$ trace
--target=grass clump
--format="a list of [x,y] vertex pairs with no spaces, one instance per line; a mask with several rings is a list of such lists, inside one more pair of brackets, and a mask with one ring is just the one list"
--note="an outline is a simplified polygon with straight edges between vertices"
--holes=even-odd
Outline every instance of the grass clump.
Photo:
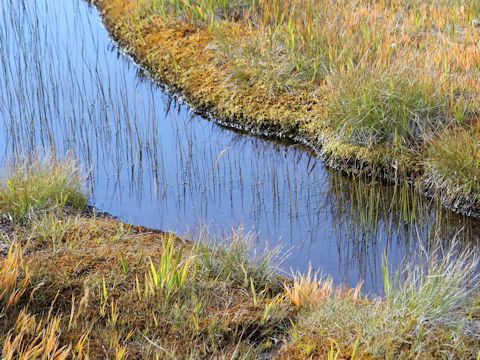
[[298,273],[293,277],[293,283],[284,285],[286,295],[294,306],[298,308],[313,308],[328,299],[344,297],[354,300],[358,299],[361,293],[361,287],[360,283],[355,289],[346,289],[336,288],[331,278],[320,277],[318,272],[313,272],[312,268],[310,267],[306,274]]
[[341,138],[351,143],[371,147],[382,145],[392,146],[401,149],[419,145],[437,131],[447,126],[450,121],[447,116],[445,101],[435,91],[432,85],[415,80],[410,76],[397,73],[393,75],[382,73],[376,74],[361,72],[358,76],[348,76],[341,84],[335,86],[338,90],[330,106],[329,117]]
[[23,259],[22,249],[15,243],[11,245],[5,258],[0,258],[0,319],[5,316],[7,310],[18,303],[30,284],[30,273]]
[[177,255],[174,250],[174,238],[172,234],[163,244],[159,265],[157,268],[154,263],[150,258],[150,267],[145,274],[145,296],[152,295],[158,290],[165,290],[168,297],[174,292],[182,289],[185,287],[188,275],[191,271],[192,259],[191,257],[184,259],[181,250]]
[[462,197],[466,203],[476,204],[480,198],[480,127],[469,130],[457,130],[448,132],[430,143],[426,165],[428,169],[426,176],[427,183],[434,189],[443,189],[452,198]]
[[70,346],[60,346],[61,328],[60,329],[61,319],[59,316],[49,316],[44,320],[37,321],[36,317],[22,310],[18,316],[14,326],[14,330],[10,331],[5,340],[2,351],[2,357],[7,360],[20,359],[57,359],[59,360],[68,359],[70,355],[74,355]]
[[[476,301],[479,295],[478,282],[478,269],[479,259],[474,253],[467,251],[458,254],[453,248],[445,254],[441,255],[435,252],[429,255],[425,264],[417,265],[409,265],[403,274],[398,273],[392,282],[386,280],[385,287],[386,320],[391,327],[393,342],[385,349],[386,353],[401,353],[405,358],[418,354],[427,354],[433,356],[475,357],[477,350],[471,348],[472,342],[478,344],[478,325]],[[388,273],[384,276],[388,280]],[[405,279],[399,279],[403,275]]]
[[230,237],[223,241],[217,241],[212,244],[212,240],[205,231],[200,235],[197,248],[197,261],[201,268],[208,276],[248,288],[252,283],[255,287],[270,290],[274,289],[278,290],[281,286],[274,262],[277,257],[278,250],[267,251],[262,254],[252,254],[254,239],[254,235],[250,233],[245,234],[241,228],[232,230]]
[[16,222],[26,221],[34,215],[54,209],[63,209],[67,208],[76,211],[81,211],[87,206],[87,197],[82,193],[81,179],[77,168],[74,162],[70,160],[58,161],[51,159],[43,163],[38,160],[29,160],[13,165],[8,176],[3,178],[0,185],[0,211],[2,215]]

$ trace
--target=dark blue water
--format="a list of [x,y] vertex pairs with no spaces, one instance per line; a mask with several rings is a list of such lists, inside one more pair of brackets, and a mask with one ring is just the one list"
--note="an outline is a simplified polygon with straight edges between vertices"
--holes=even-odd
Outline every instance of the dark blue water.
[[95,9],[80,0],[51,1],[43,0],[3,0],[0,4],[0,149],[4,161],[31,153],[67,155],[77,158],[86,176],[91,204],[128,222],[153,228],[172,231],[195,238],[200,229],[207,228],[211,235],[220,240],[239,227],[256,235],[254,246],[259,251],[279,245],[290,256],[282,263],[282,270],[306,271],[309,264],[332,276],[337,283],[355,284],[361,280],[367,290],[379,291],[381,284],[381,264],[384,253],[393,268],[422,244],[436,237],[447,242],[455,235],[465,242],[474,242],[479,237],[475,225],[469,219],[438,210],[428,200],[404,192],[402,197],[408,199],[406,207],[414,209],[414,216],[396,201],[401,197],[391,187],[354,181],[327,169],[304,148],[275,142],[231,131],[192,114],[188,107],[177,102],[149,79],[128,59],[121,54],[109,38]]

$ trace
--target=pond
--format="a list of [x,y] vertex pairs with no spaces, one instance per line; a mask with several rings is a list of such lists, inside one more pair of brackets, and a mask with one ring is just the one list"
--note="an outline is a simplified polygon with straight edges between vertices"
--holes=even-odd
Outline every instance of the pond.
[[201,229],[207,229],[210,236],[220,241],[228,237],[232,230],[241,228],[254,236],[254,248],[258,251],[279,246],[283,259],[280,265],[283,272],[306,271],[309,265],[332,277],[337,284],[355,285],[360,280],[368,292],[380,292],[382,287],[381,268],[383,257],[387,258],[390,267],[397,268],[403,259],[410,259],[421,245],[427,247],[436,241],[448,242],[455,238],[464,244],[476,244],[480,235],[478,222],[439,208],[438,204],[414,192],[407,186],[394,187],[363,179],[353,179],[326,168],[323,163],[302,146],[277,142],[226,129],[198,115],[155,83],[118,49],[109,37],[95,8],[80,0],[53,1],[5,0],[0,3],[0,148],[3,162],[32,153],[72,156],[78,160],[87,179],[87,188],[92,205],[129,223],[172,232],[195,239]]

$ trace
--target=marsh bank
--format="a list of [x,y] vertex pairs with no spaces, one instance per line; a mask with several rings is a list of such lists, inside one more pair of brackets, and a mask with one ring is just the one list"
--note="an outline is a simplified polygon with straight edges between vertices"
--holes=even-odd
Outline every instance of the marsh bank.
[[[378,79],[367,71],[383,71],[368,68],[370,59],[366,61],[366,68],[357,67],[364,72],[363,79],[344,79],[361,87],[369,80],[371,89],[359,89],[370,93],[356,93],[341,84],[338,92],[345,92],[346,98],[334,99],[335,95],[317,93],[331,89],[323,84],[330,80],[321,78],[317,86],[302,78],[299,69],[291,68],[291,73],[269,83],[261,77],[266,66],[276,66],[265,57],[270,50],[260,48],[264,37],[269,33],[269,46],[282,48],[290,43],[277,32],[290,31],[294,45],[297,34],[302,48],[291,48],[292,53],[306,51],[306,61],[316,60],[308,57],[308,40],[296,20],[308,22],[307,33],[315,31],[335,9],[319,9],[318,19],[307,11],[315,4],[294,6],[292,14],[288,12],[288,1],[264,2],[251,1],[243,5],[212,2],[199,4],[118,0],[114,1],[93,1],[102,12],[106,26],[121,45],[152,77],[183,97],[199,112],[220,124],[277,139],[284,139],[307,145],[329,166],[350,174],[385,179],[391,182],[410,181],[420,191],[440,199],[444,206],[470,216],[479,216],[479,208],[477,181],[479,168],[478,153],[478,104],[475,100],[477,88],[473,79],[477,76],[471,66],[478,51],[476,43],[478,32],[469,20],[479,8],[469,1],[457,19],[449,18],[456,8],[435,3],[415,7],[414,13],[406,15],[398,4],[399,16],[406,17],[400,36],[379,20],[390,22],[394,10],[380,4],[370,8],[371,16],[364,20],[370,27],[378,21],[382,46],[391,46],[381,35],[385,31],[404,38],[415,38],[415,33],[409,29],[411,18],[420,17],[423,21],[416,25],[428,35],[420,40],[419,50],[412,45],[398,44],[406,54],[417,52],[411,72],[403,73],[392,64],[390,70],[397,71],[397,79],[386,72],[383,79]],[[415,65],[422,71],[432,60],[427,53],[449,51],[444,47],[435,48],[435,42],[429,36],[435,31],[464,49],[444,61],[461,61],[456,57],[470,56],[467,63],[457,68],[451,82],[436,82],[429,91],[415,76]],[[340,31],[347,32],[345,42],[354,39],[362,22],[357,18],[371,6],[361,3],[341,8],[335,21]],[[444,22],[438,32],[426,14],[434,11]],[[458,26],[465,38],[449,39],[448,26]],[[340,128],[335,129],[329,117],[341,116],[345,117]],[[277,66],[281,69],[286,54],[279,50]],[[358,128],[346,129],[347,121],[357,121]],[[371,129],[361,124],[370,117],[374,122]],[[472,80],[465,84],[456,79],[472,75]],[[401,55],[387,53],[393,63]],[[428,130],[430,126],[439,128],[423,135],[417,134]],[[432,61],[431,72],[437,71],[437,63]],[[348,26],[349,16],[358,22]],[[372,52],[384,60],[376,47]],[[444,95],[444,87],[449,87],[451,92]],[[438,103],[429,103],[428,97],[435,99]],[[468,86],[457,91],[454,86]],[[422,144],[422,135],[429,140]],[[464,159],[456,158],[463,151]],[[426,64],[418,66],[417,59]],[[410,76],[405,85],[404,76]],[[335,104],[336,112],[330,110]],[[450,96],[455,94],[455,103]],[[353,132],[347,137],[344,132]]]

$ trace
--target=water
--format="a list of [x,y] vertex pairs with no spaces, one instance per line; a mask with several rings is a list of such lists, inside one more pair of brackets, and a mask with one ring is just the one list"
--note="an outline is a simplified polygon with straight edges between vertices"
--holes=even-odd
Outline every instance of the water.
[[303,147],[270,141],[228,130],[191,113],[188,107],[176,101],[151,81],[129,60],[119,52],[108,36],[95,9],[80,0],[53,1],[3,0],[0,6],[0,150],[4,161],[30,153],[68,155],[77,158],[87,176],[91,204],[130,223],[194,236],[201,227],[207,227],[211,235],[219,239],[227,236],[231,229],[241,227],[258,235],[255,246],[259,251],[279,245],[289,256],[282,264],[283,271],[305,271],[310,265],[332,276],[336,283],[353,285],[362,280],[367,291],[380,291],[382,257],[387,254],[390,267],[397,268],[402,259],[411,257],[420,244],[426,246],[434,239],[448,242],[455,236],[465,244],[476,243],[478,239],[478,224],[471,220],[437,208],[435,204],[405,189],[395,191],[392,187],[350,179],[328,170]]

